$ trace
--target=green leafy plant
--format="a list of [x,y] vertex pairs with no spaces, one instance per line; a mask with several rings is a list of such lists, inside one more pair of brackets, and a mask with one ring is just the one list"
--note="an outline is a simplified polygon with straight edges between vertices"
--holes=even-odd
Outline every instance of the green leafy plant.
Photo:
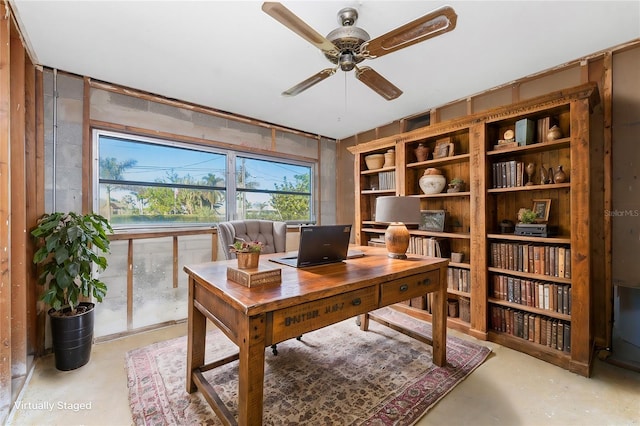
[[528,209],[523,209],[520,214],[520,218],[519,218],[521,223],[529,224],[534,222],[536,220],[537,216],[536,212],[532,210]]
[[60,311],[69,306],[71,316],[77,312],[80,296],[87,297],[93,296],[100,303],[108,290],[106,284],[95,277],[92,270],[94,263],[100,272],[107,268],[107,259],[102,254],[109,252],[110,243],[106,231],[113,232],[108,220],[99,214],[93,213],[82,215],[71,212],[67,213],[56,212],[45,215],[39,219],[37,225],[31,232],[39,248],[34,254],[33,263],[41,266],[38,283],[47,288],[40,298],[56,311]]
[[244,240],[237,238],[235,242],[230,246],[230,252],[240,253],[261,252],[263,243],[259,241],[252,241],[248,242]]

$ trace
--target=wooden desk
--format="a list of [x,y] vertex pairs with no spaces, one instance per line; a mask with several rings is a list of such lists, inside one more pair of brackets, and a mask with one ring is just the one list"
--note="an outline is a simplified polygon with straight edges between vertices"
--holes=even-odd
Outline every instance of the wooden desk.
[[[282,266],[282,282],[280,286],[261,288],[248,288],[226,280],[226,267],[236,261],[215,262],[183,267],[189,278],[187,378],[185,387],[190,394],[199,389],[224,424],[236,424],[235,419],[203,376],[203,372],[239,359],[238,425],[260,425],[262,421],[265,348],[283,341],[361,314],[361,329],[367,330],[370,311],[428,293],[434,292],[433,323],[433,362],[442,367],[446,362],[446,278],[447,260],[412,256],[405,260],[387,258],[385,249],[359,246],[366,254],[363,258],[351,259],[341,263],[301,269]],[[223,331],[239,348],[239,353],[205,365],[205,339],[207,318]],[[260,260],[265,266],[276,267],[263,255]],[[418,337],[407,331],[408,336]]]

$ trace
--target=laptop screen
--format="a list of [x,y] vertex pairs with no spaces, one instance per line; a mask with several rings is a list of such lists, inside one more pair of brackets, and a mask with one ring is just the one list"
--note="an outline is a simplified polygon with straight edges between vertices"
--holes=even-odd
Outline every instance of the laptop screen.
[[285,264],[290,266],[303,267],[339,262],[346,259],[348,250],[352,225],[322,225],[324,226],[313,225],[300,227],[300,235],[299,246],[297,256],[290,256],[271,259],[272,261]]

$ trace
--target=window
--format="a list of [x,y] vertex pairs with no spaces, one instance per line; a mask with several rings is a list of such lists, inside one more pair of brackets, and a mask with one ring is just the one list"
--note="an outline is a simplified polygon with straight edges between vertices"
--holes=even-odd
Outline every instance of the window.
[[252,218],[278,220],[293,222],[309,222],[312,202],[311,191],[311,166],[300,165],[238,156],[235,163],[236,174],[236,216],[243,218]]
[[273,158],[252,156],[239,152],[102,131],[94,131],[94,138],[96,181],[94,208],[110,220],[113,227],[142,227],[181,224],[199,225],[234,219],[255,218],[307,223],[312,221],[313,213],[313,164]]

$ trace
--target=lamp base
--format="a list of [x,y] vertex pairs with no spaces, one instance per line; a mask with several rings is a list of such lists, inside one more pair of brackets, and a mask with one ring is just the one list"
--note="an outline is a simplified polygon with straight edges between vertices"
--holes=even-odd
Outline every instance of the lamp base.
[[388,257],[396,259],[407,259],[406,252],[408,248],[410,239],[410,234],[403,222],[391,222],[389,225],[385,233],[385,243],[388,253]]
[[407,259],[407,255],[406,254],[388,253],[388,257],[390,258],[397,259]]

